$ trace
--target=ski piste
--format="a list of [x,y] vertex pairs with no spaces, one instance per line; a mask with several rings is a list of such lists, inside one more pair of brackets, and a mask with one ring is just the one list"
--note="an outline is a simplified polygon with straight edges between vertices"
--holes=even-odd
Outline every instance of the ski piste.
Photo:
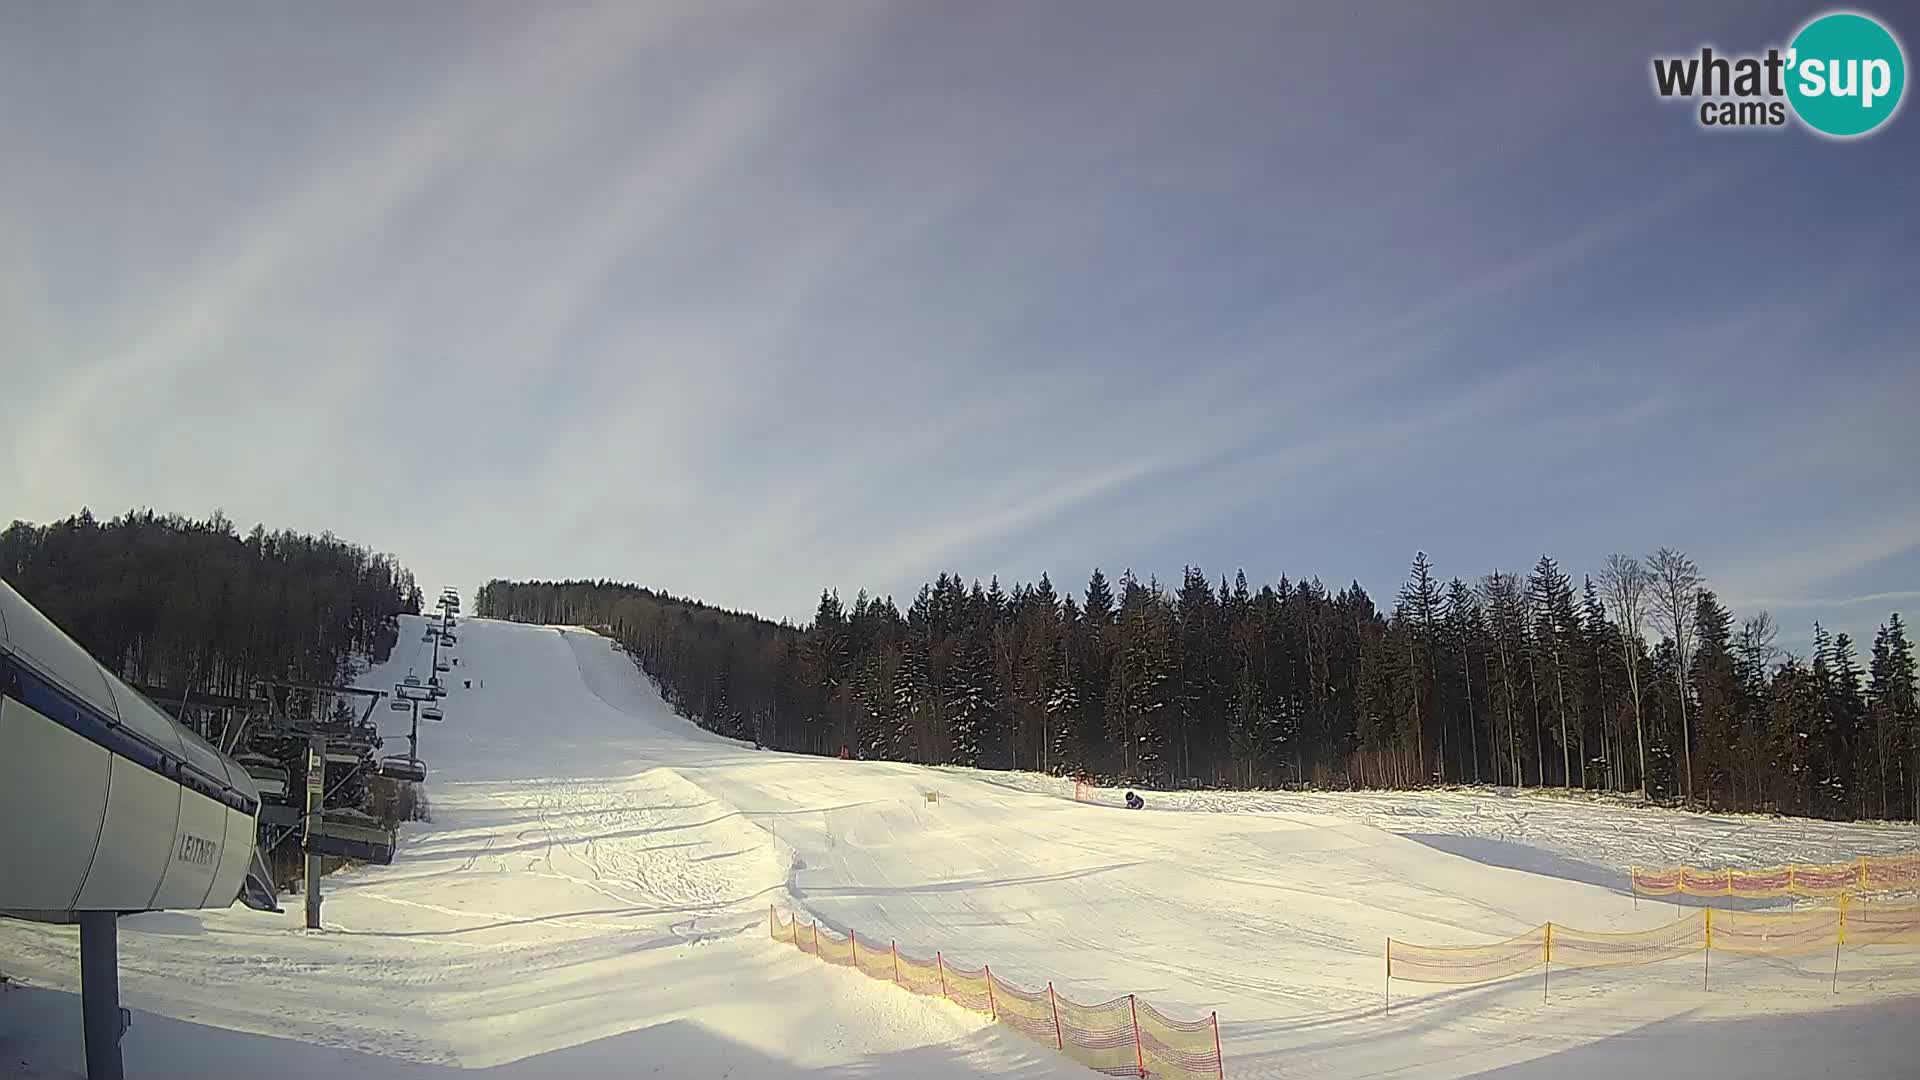
[[[1394,985],[1392,1016],[1381,1013],[1381,946],[1386,937],[1439,944],[1492,942],[1548,920],[1596,931],[1648,929],[1673,921],[1673,904],[1632,898],[1609,866],[1631,864],[1662,830],[1677,848],[1733,850],[1760,863],[1796,859],[1809,843],[1800,822],[1657,813],[1596,802],[1462,793],[1143,793],[1150,815],[1075,801],[1071,780],[772,752],[715,736],[674,715],[625,654],[591,631],[468,619],[460,631],[475,689],[454,688],[432,739],[431,821],[406,824],[394,862],[329,875],[324,929],[244,910],[128,916],[120,933],[130,1075],[441,1076],[454,1067],[521,1077],[624,1075],[658,1065],[679,1076],[1086,1077],[1087,1072],[978,1015],[825,965],[766,938],[769,905],[868,935],[1085,1002],[1138,993],[1175,1016],[1219,1014],[1226,1076],[1590,1076],[1648,1062],[1701,1075],[1824,1075],[1840,1053],[1851,1075],[1899,1075],[1909,1064],[1920,977],[1907,956],[1850,955],[1836,994],[1821,965],[1715,956],[1710,990],[1691,964],[1554,974],[1555,1000],[1542,1006],[1537,978],[1457,990]],[[31,1075],[74,1075],[72,939],[66,928],[0,921],[0,955],[16,986],[0,1008],[0,1038]],[[407,617],[395,655],[359,684],[389,686],[418,663],[420,627]],[[1892,832],[1867,825],[1835,827],[1820,843],[1888,847]]]

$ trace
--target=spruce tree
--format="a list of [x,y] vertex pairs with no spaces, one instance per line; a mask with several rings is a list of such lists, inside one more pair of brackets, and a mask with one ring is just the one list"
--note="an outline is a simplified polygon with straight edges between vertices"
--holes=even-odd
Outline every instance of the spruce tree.
[[1881,818],[1891,820],[1900,809],[1910,817],[1920,818],[1920,790],[1915,789],[1914,778],[1920,771],[1920,762],[1913,759],[1920,749],[1915,743],[1920,717],[1916,717],[1914,656],[1897,613],[1879,628],[1873,645],[1868,696],[1879,768],[1878,784]]
[[1706,785],[1708,807],[1714,807],[1716,790],[1729,788],[1733,774],[1733,749],[1738,743],[1741,690],[1732,645],[1731,615],[1719,604],[1713,590],[1703,589],[1697,593],[1694,623],[1698,633],[1698,646],[1691,673],[1692,691],[1698,702],[1698,733],[1704,752],[1700,765]]
[[[1404,691],[1411,715],[1412,729],[1409,735],[1416,750],[1417,761],[1423,780],[1427,773],[1426,763],[1429,752],[1429,702],[1435,632],[1440,602],[1440,592],[1425,551],[1417,551],[1407,579],[1399,594],[1399,606],[1408,622],[1407,640],[1409,651],[1406,668],[1407,685]],[[1438,734],[1440,776],[1444,782],[1444,732]]]

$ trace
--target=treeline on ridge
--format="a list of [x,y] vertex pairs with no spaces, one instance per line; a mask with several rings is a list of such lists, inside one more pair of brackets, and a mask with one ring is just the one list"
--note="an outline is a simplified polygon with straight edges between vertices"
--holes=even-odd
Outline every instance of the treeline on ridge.
[[1816,626],[1809,655],[1783,654],[1766,612],[1737,622],[1686,555],[1665,549],[1644,560],[1617,555],[1578,585],[1548,556],[1529,571],[1440,582],[1423,552],[1387,613],[1356,582],[1333,592],[1314,579],[1250,588],[1243,573],[1217,583],[1190,567],[1176,592],[1124,573],[1116,586],[1097,568],[1079,597],[1058,591],[1048,577],[1007,590],[945,573],[922,588],[906,611],[862,591],[849,607],[827,590],[810,625],[797,627],[631,585],[602,581],[490,582],[477,594],[477,614],[520,621],[596,625],[622,643],[676,711],[715,732],[793,751],[1098,776],[1145,786],[1404,786],[1467,782],[1622,791],[1698,806],[1842,817],[1912,818],[1920,807],[1920,723],[1912,649],[1897,613],[1881,625],[1864,666],[1854,641]]
[[327,685],[351,677],[356,661],[384,662],[397,640],[397,614],[418,612],[421,596],[412,574],[393,558],[335,538],[255,527],[243,536],[219,511],[206,520],[134,510],[102,524],[86,511],[46,526],[16,520],[0,534],[0,575],[104,663],[132,683],[241,697],[262,678]]

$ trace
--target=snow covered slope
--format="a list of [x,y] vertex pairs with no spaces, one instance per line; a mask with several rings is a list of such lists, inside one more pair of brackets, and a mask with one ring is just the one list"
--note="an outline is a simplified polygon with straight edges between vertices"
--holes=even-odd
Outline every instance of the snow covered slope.
[[[1830,964],[1714,958],[1711,990],[1684,961],[1608,973],[1555,973],[1548,1002],[1537,980],[1439,991],[1395,984],[1393,1014],[1382,1015],[1383,939],[1470,944],[1513,935],[1548,919],[1594,931],[1654,927],[1674,918],[1671,904],[1640,903],[1582,872],[1560,873],[1566,858],[1521,845],[1489,865],[1308,802],[1224,808],[1191,796],[1143,813],[1075,803],[1006,775],[765,753],[702,732],[669,712],[624,655],[592,633],[466,619],[444,725],[422,727],[435,822],[411,828],[395,864],[330,878],[324,932],[245,912],[129,918],[123,940],[125,997],[144,1014],[127,1041],[135,1076],[205,1073],[221,1053],[283,1055],[282,1075],[333,1073],[345,1055],[365,1076],[413,1075],[452,1065],[530,1075],[632,1073],[683,1076],[1089,1076],[1054,1056],[943,1003],[917,999],[764,941],[769,902],[926,954],[933,951],[1089,1002],[1133,991],[1178,1017],[1220,1012],[1229,1077],[1608,1076],[1654,1063],[1704,1076],[1911,1076],[1911,1025],[1920,1018],[1920,959],[1848,953],[1837,994],[1829,992]],[[0,1053],[70,1068],[77,1062],[77,1001],[33,988],[0,997]],[[73,938],[56,928],[0,924],[0,969],[44,987],[74,987]],[[425,659],[404,653],[362,682],[387,685]],[[1595,827],[1581,865],[1610,866],[1607,828]],[[1431,832],[1462,818],[1437,801]],[[1398,795],[1399,807],[1457,797]],[[1755,820],[1753,836],[1797,826]]]
[[[235,910],[133,916],[122,921],[122,1000],[137,1013],[124,1044],[129,1077],[432,1077],[476,1067],[509,1076],[838,1077],[1074,1077],[1078,1069],[954,1006],[898,994],[875,994],[869,982],[765,941],[765,904],[782,898],[788,865],[765,832],[666,769],[630,720],[585,689],[568,643],[559,633],[467,620],[443,723],[421,725],[434,822],[407,826],[394,865],[348,871],[325,879],[324,932],[304,930],[297,896],[283,918]],[[0,920],[0,970],[29,985],[0,993],[0,1074],[71,1076],[82,1072],[75,933],[70,929]],[[425,674],[415,623],[393,661],[360,681],[388,687],[411,667]],[[677,720],[669,744],[686,749],[715,745]],[[402,717],[378,710],[386,735],[404,733]]]

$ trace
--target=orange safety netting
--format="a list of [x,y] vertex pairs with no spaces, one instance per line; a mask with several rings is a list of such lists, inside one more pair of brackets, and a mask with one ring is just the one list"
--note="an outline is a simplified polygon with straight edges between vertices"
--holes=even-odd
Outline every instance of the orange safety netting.
[[1543,925],[1518,937],[1485,945],[1457,947],[1434,947],[1409,944],[1388,938],[1386,952],[1388,977],[1421,982],[1467,984],[1494,981],[1532,970],[1546,961],[1548,925]]
[[1708,912],[1698,911],[1667,926],[1644,932],[1591,932],[1554,924],[1552,928],[1551,961],[1556,967],[1583,968],[1626,966],[1657,962],[1695,953],[1705,947]]
[[1054,1048],[1078,1063],[1105,1075],[1180,1080],[1224,1080],[1217,1016],[1191,1021],[1177,1020],[1131,995],[1094,1005],[1084,1005],[1058,995],[1051,984],[1037,990],[1006,981],[984,966],[976,970],[952,963],[939,952],[929,961],[899,950],[895,943],[878,944],[850,931],[844,934],[817,923],[804,924],[769,908],[769,937],[913,992],[940,997],[985,1014],[1034,1041]]
[[1783,956],[1804,955],[1831,951],[1839,939],[1842,911],[1837,907],[1791,912],[1767,913],[1709,910],[1710,948],[1745,954]]
[[1844,893],[1836,906],[1797,911],[1754,912],[1701,909],[1663,927],[1634,932],[1592,932],[1549,923],[1514,939],[1482,945],[1449,947],[1413,945],[1388,938],[1386,949],[1387,979],[1442,984],[1483,983],[1512,977],[1540,967],[1581,969],[1645,964],[1705,953],[1708,963],[1715,950],[1744,955],[1791,957],[1833,953],[1837,979],[1841,946],[1920,945],[1920,906],[1893,907],[1852,900]]
[[1860,905],[1844,905],[1842,932],[1844,943],[1850,945],[1920,945],[1920,907],[1880,907],[1870,904]]
[[1837,896],[1849,893],[1888,892],[1920,889],[1920,854],[1881,858],[1864,856],[1847,863],[1778,866],[1752,869],[1730,868],[1709,870],[1686,866],[1651,869],[1632,866],[1630,874],[1634,893],[1657,896],[1674,895],[1764,897],[1789,896]]

